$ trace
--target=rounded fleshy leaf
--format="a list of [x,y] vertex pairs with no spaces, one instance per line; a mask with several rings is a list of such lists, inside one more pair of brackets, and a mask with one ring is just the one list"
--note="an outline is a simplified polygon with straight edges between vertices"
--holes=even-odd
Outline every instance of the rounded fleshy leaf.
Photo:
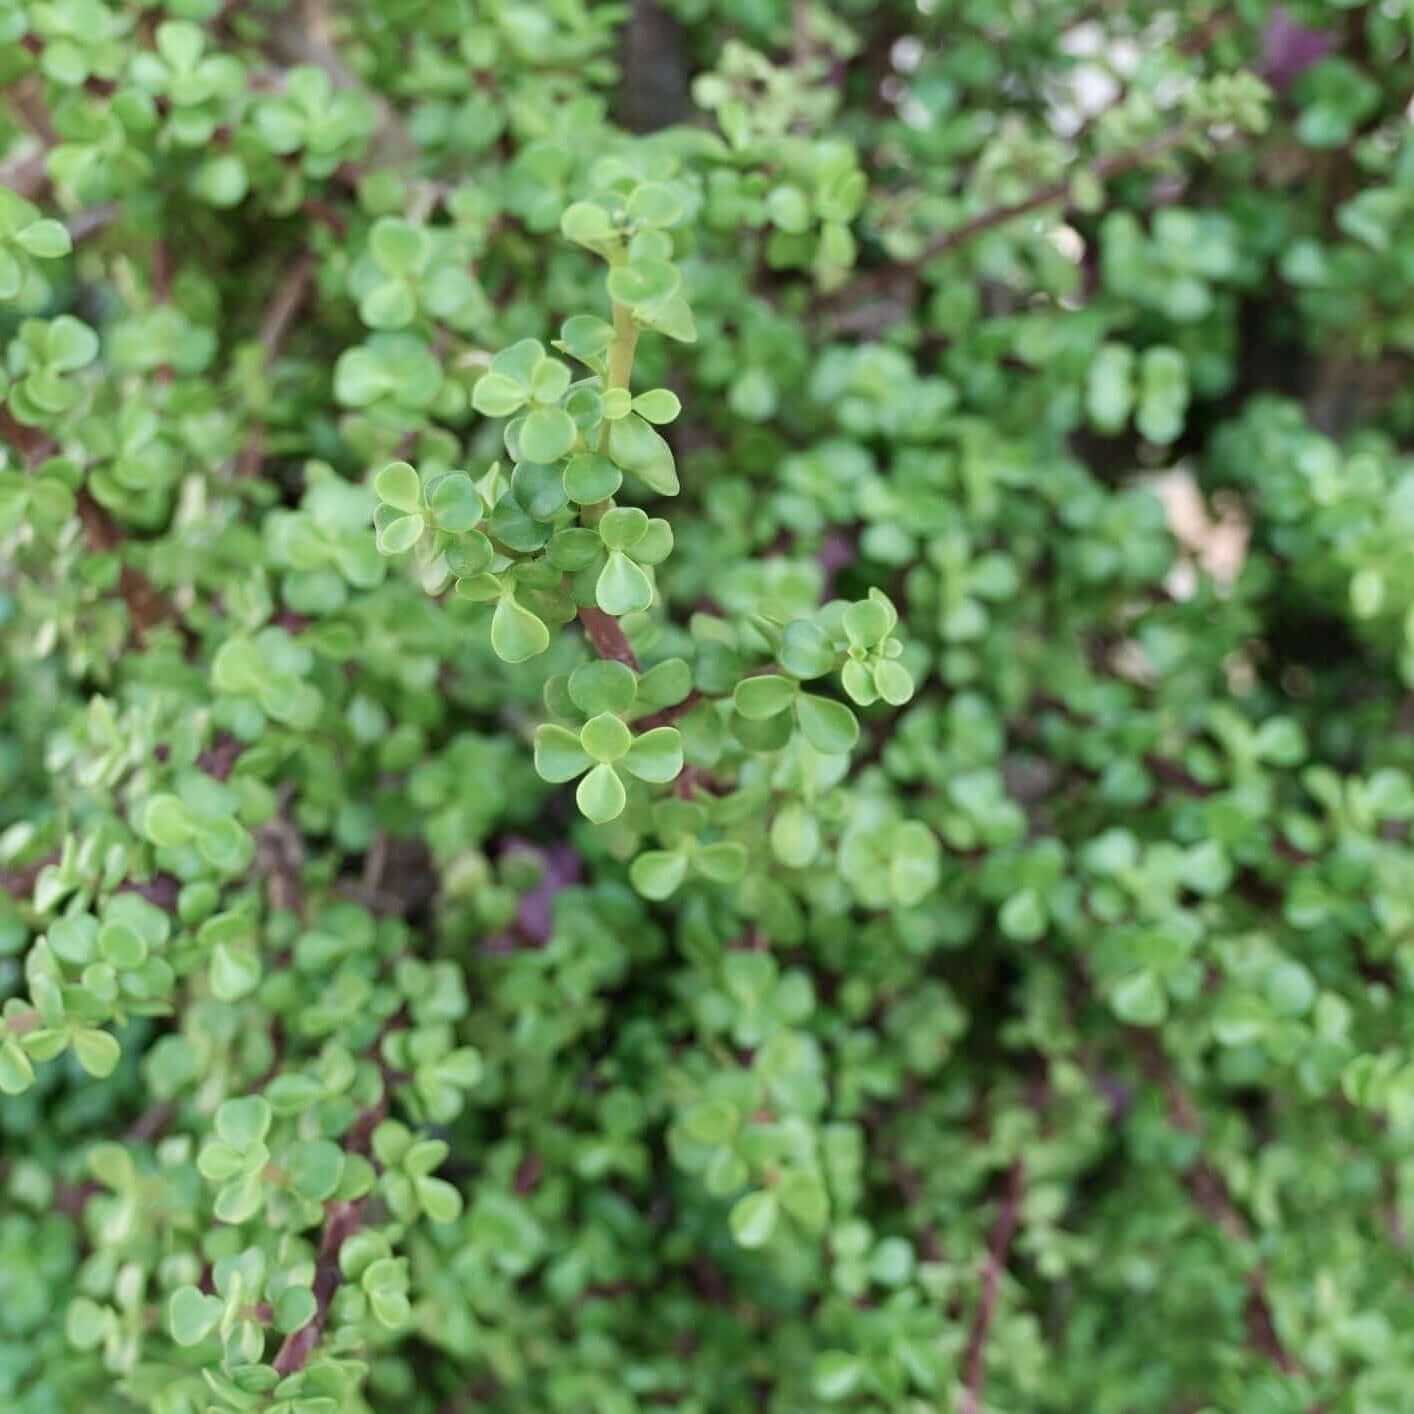
[[567,497],[578,504],[587,505],[608,499],[618,491],[623,479],[621,471],[609,458],[593,453],[587,453],[571,458],[564,472],[564,487]]
[[607,511],[598,522],[598,532],[606,547],[612,550],[629,550],[635,547],[647,531],[650,519],[640,507],[616,507]]
[[224,1303],[216,1296],[204,1293],[194,1286],[188,1285],[176,1289],[171,1295],[168,1305],[168,1328],[175,1342],[183,1347],[197,1344],[216,1327],[223,1313]]
[[500,600],[493,615],[491,629],[491,641],[494,652],[504,661],[513,664],[525,661],[542,653],[549,647],[550,637],[548,628],[538,616],[518,603],[512,596],[505,595]]
[[624,757],[629,750],[633,739],[628,728],[619,717],[609,712],[604,712],[590,719],[580,731],[580,743],[586,753],[596,762],[615,762]]
[[627,798],[624,786],[612,765],[599,763],[581,781],[576,791],[576,802],[582,814],[592,823],[604,824],[618,817],[625,807]]
[[477,382],[472,390],[471,403],[476,412],[489,417],[507,417],[518,411],[529,400],[529,388],[495,371],[487,371]]
[[848,707],[836,701],[807,693],[801,693],[797,705],[797,717],[803,734],[815,749],[828,755],[841,755],[850,751],[859,739],[859,723]]
[[655,783],[666,783],[676,779],[683,769],[682,741],[680,732],[674,727],[665,726],[654,728],[635,737],[622,762],[624,768],[642,780]]
[[624,664],[613,660],[601,660],[582,665],[571,674],[568,681],[568,694],[574,705],[581,711],[591,716],[601,713],[622,713],[632,706],[637,695],[637,685],[634,671]]
[[598,607],[606,613],[618,616],[646,610],[652,605],[654,598],[653,584],[647,573],[624,553],[616,550],[611,551],[595,583],[595,596]]
[[736,709],[744,718],[755,721],[776,716],[788,709],[798,696],[798,685],[790,679],[774,674],[763,674],[742,679],[733,690],[733,702]]
[[661,901],[671,896],[685,879],[688,868],[687,856],[678,851],[650,850],[640,854],[633,860],[629,870],[630,881],[639,893],[650,900]]
[[535,408],[521,423],[517,434],[518,448],[523,459],[539,463],[553,463],[571,450],[578,436],[578,430],[569,414],[561,408]]
[[375,493],[380,500],[398,510],[409,514],[417,512],[422,508],[422,483],[416,469],[405,461],[394,461],[384,466],[375,477],[373,485]]
[[537,773],[548,782],[561,783],[574,779],[594,764],[581,745],[578,734],[555,724],[543,724],[536,728],[534,739],[534,762]]

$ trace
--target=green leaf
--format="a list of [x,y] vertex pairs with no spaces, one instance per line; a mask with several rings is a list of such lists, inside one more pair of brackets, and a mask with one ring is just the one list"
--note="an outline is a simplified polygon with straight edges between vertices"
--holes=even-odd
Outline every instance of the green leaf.
[[569,317],[561,327],[561,339],[568,353],[585,362],[594,360],[608,349],[613,339],[613,326],[596,316],[582,314]]
[[740,1246],[747,1248],[757,1248],[766,1244],[774,1230],[778,1213],[777,1198],[770,1192],[761,1191],[747,1194],[735,1203],[729,1213],[729,1226],[733,1237]]
[[719,884],[732,884],[740,881],[746,872],[748,861],[748,856],[744,845],[737,841],[718,841],[701,848],[696,855],[696,868],[705,877]]
[[1266,972],[1263,987],[1266,997],[1273,1010],[1281,1016],[1298,1017],[1308,1012],[1317,998],[1317,985],[1309,969],[1296,960],[1285,960]]
[[72,372],[84,368],[96,358],[99,351],[99,336],[86,324],[71,315],[59,315],[50,323],[47,333],[46,360],[50,368],[60,372]]
[[358,309],[359,318],[371,329],[405,329],[417,316],[417,302],[406,285],[390,279],[389,283],[373,287],[359,302]]
[[619,303],[631,306],[653,303],[664,299],[676,292],[680,283],[680,275],[676,268],[665,261],[640,259],[612,267],[607,274],[607,285],[611,298]]
[[632,742],[630,731],[620,718],[608,711],[597,715],[586,722],[580,733],[580,743],[587,754],[596,762],[614,762],[625,756]]
[[382,526],[377,535],[378,550],[385,555],[396,555],[411,549],[421,537],[425,528],[423,517],[419,514],[395,517]]
[[639,705],[649,709],[659,709],[682,703],[692,691],[692,671],[686,660],[681,658],[669,658],[641,674],[637,684],[636,698]]
[[582,665],[569,676],[567,688],[570,699],[579,710],[589,715],[624,712],[633,704],[637,693],[635,674],[627,665],[613,660],[602,660]]
[[143,813],[142,830],[147,839],[161,848],[176,848],[188,842],[195,833],[196,825],[187,808],[177,796],[162,793],[149,799]]
[[843,1351],[832,1350],[823,1352],[815,1359],[811,1377],[812,1388],[816,1397],[829,1403],[847,1399],[861,1388],[866,1372],[865,1364],[856,1356]]
[[733,702],[737,711],[749,720],[761,720],[779,715],[795,702],[798,695],[798,688],[796,682],[778,675],[766,674],[747,677],[738,682],[733,692]]
[[461,1215],[462,1201],[459,1191],[449,1182],[432,1176],[425,1176],[414,1179],[414,1189],[420,1206],[431,1221],[444,1224],[453,1222]]
[[234,1002],[250,994],[260,982],[261,968],[258,954],[249,946],[230,943],[219,943],[212,949],[208,966],[208,974],[212,993],[220,1002]]
[[647,573],[634,561],[621,551],[612,550],[596,580],[595,595],[598,607],[606,613],[618,616],[644,611],[652,605],[654,598],[653,584]]
[[1162,983],[1152,970],[1142,969],[1121,980],[1111,991],[1111,1005],[1117,1016],[1129,1024],[1140,1026],[1153,1026],[1162,1021],[1167,1013],[1167,998]]
[[798,1172],[788,1175],[782,1182],[778,1190],[780,1204],[787,1213],[811,1233],[821,1232],[829,1218],[829,1198],[821,1181],[814,1174]]
[[822,676],[833,669],[837,655],[825,631],[813,621],[801,619],[790,622],[783,632],[778,661],[787,672],[800,679],[810,679]]
[[850,643],[860,648],[873,648],[887,636],[892,626],[888,612],[878,600],[867,599],[847,605],[843,613],[842,623]]
[[385,1287],[375,1289],[369,1293],[369,1303],[375,1317],[379,1323],[389,1329],[397,1329],[407,1324],[411,1318],[411,1306],[406,1294],[398,1290]]
[[223,1140],[213,1139],[203,1144],[197,1155],[196,1165],[202,1176],[214,1182],[222,1182],[244,1171],[246,1166],[241,1153]]
[[479,1084],[484,1074],[484,1066],[480,1053],[472,1046],[462,1046],[450,1052],[438,1062],[437,1071],[441,1079],[460,1088],[471,1089]]
[[561,408],[541,407],[533,410],[519,426],[517,437],[519,451],[522,458],[539,463],[553,463],[570,451],[579,435],[572,417]]
[[622,473],[609,458],[588,452],[571,458],[564,472],[564,486],[567,497],[578,504],[589,505],[607,499],[615,494],[622,483]]
[[375,223],[369,237],[370,251],[375,262],[383,273],[390,276],[411,275],[421,271],[430,255],[430,238],[425,230],[400,219],[385,217]]
[[645,391],[632,399],[632,410],[651,424],[667,424],[673,422],[681,413],[681,402],[675,393],[665,387]]
[[737,1107],[729,1101],[718,1099],[704,1102],[693,1106],[684,1113],[682,1120],[683,1131],[694,1143],[711,1147],[726,1145],[732,1142],[740,1127],[741,1115]]
[[633,189],[627,201],[627,212],[631,220],[640,225],[651,228],[663,228],[675,225],[685,216],[685,209],[680,197],[669,187],[659,182],[644,182]]
[[132,928],[120,923],[107,923],[100,930],[97,937],[97,946],[100,954],[117,968],[125,970],[139,967],[148,957],[148,946],[146,940]]
[[264,1204],[265,1196],[260,1174],[252,1172],[231,1180],[220,1189],[213,1204],[213,1213],[220,1222],[231,1224],[239,1224],[247,1221],[257,1213]]
[[789,802],[779,811],[771,826],[770,839],[773,852],[782,863],[791,868],[804,868],[814,860],[821,846],[821,834],[817,820],[800,802]]
[[214,1119],[214,1128],[219,1137],[238,1151],[245,1151],[263,1141],[269,1130],[272,1118],[272,1112],[269,1104],[261,1095],[225,1100],[217,1109]]
[[32,1063],[17,1041],[8,1037],[0,1041],[0,1092],[10,1095],[21,1094],[33,1084],[35,1078]]
[[100,1029],[82,1027],[75,1031],[73,1038],[74,1055],[82,1069],[92,1077],[100,1079],[110,1076],[116,1067],[121,1054],[119,1042],[108,1032]]
[[646,513],[640,507],[615,507],[605,512],[598,524],[599,535],[606,547],[612,550],[630,550],[642,540],[647,530],[649,519]]
[[638,477],[660,495],[677,495],[680,488],[672,452],[665,440],[641,417],[631,414],[610,424],[609,451],[614,463]]
[[578,735],[556,724],[542,724],[536,728],[534,739],[534,766],[541,778],[552,783],[566,782],[580,775],[594,763],[582,747]]
[[1047,917],[1044,905],[1034,889],[1024,888],[1011,895],[1002,906],[999,915],[999,922],[1002,930],[1008,937],[1018,941],[1031,942],[1042,936],[1046,929]]
[[915,907],[937,886],[941,873],[941,849],[937,839],[927,825],[920,821],[912,820],[895,825],[890,837],[889,886],[894,899],[903,907]]
[[331,1197],[338,1187],[344,1163],[343,1150],[327,1138],[299,1144],[287,1165],[291,1186],[299,1196],[308,1200],[319,1202]]
[[560,220],[560,229],[565,238],[573,242],[593,248],[615,240],[618,234],[609,213],[595,202],[580,201],[571,204],[562,214]]
[[473,530],[483,518],[486,509],[470,476],[458,470],[438,478],[431,488],[428,499],[429,509],[439,528],[450,533],[459,534]]
[[501,418],[512,415],[525,405],[529,397],[529,388],[493,371],[489,371],[478,380],[473,389],[471,400],[473,408],[484,416]]
[[156,48],[174,75],[189,74],[196,66],[205,48],[205,36],[198,26],[185,20],[167,20],[158,25],[155,32]]
[[581,780],[576,792],[576,802],[582,814],[593,823],[602,824],[617,818],[626,806],[626,791],[612,764],[598,764]]
[[498,657],[509,663],[520,663],[543,652],[549,647],[550,635],[545,623],[535,614],[522,606],[512,597],[507,595],[501,598],[494,612],[491,627],[491,644]]
[[873,684],[882,700],[893,706],[902,706],[912,699],[915,688],[912,676],[900,663],[891,659],[879,659],[873,667]]
[[192,186],[194,193],[209,205],[224,210],[238,206],[249,192],[249,176],[245,165],[239,156],[232,153],[214,155],[202,162],[194,174]]
[[317,1301],[313,1292],[308,1286],[287,1286],[274,1301],[274,1321],[276,1329],[286,1335],[307,1326],[317,1315]]
[[819,751],[828,755],[844,755],[853,748],[859,738],[859,724],[851,710],[842,703],[808,693],[800,693],[796,705],[797,717],[802,731],[808,741]]
[[800,189],[792,185],[784,184],[773,188],[767,197],[766,206],[767,212],[773,224],[785,231],[798,234],[808,230],[811,223],[811,212],[808,199]]
[[44,218],[32,222],[15,233],[15,240],[27,253],[37,258],[48,259],[61,258],[72,251],[72,241],[66,227],[60,221]]
[[65,1322],[65,1335],[71,1345],[80,1350],[93,1350],[103,1343],[112,1324],[112,1314],[111,1310],[86,1297],[76,1297],[68,1306]]
[[844,663],[841,673],[841,684],[847,696],[855,703],[862,706],[872,705],[878,698],[878,690],[873,672],[860,660],[851,658]]
[[224,1304],[218,1297],[204,1293],[194,1286],[186,1284],[173,1291],[168,1303],[168,1327],[174,1341],[180,1346],[191,1346],[198,1343],[214,1330],[224,1311]]
[[667,783],[677,778],[684,766],[680,732],[674,727],[664,726],[649,730],[634,738],[622,762],[623,767],[639,779],[654,783]]
[[633,887],[646,898],[657,902],[670,897],[678,888],[686,876],[689,862],[684,854],[674,851],[650,850],[637,855],[630,866],[629,875]]

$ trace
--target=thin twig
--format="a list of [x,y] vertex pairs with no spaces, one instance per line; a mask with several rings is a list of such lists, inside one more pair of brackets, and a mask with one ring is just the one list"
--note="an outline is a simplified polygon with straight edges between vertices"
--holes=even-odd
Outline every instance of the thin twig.
[[968,1342],[964,1365],[966,1384],[958,1414],[979,1414],[985,1377],[985,1347],[999,1297],[1001,1276],[1006,1266],[1008,1250],[1018,1224],[1020,1207],[1024,1189],[1025,1163],[1018,1157],[1010,1167],[1001,1206],[993,1230],[983,1271],[981,1294]]
[[303,251],[283,279],[261,321],[258,338],[264,349],[264,366],[267,370],[277,357],[285,335],[312,288],[315,257],[310,251]]
[[[132,565],[123,564],[119,571],[118,590],[127,607],[133,639],[140,647],[151,629],[178,618],[172,605],[143,572]],[[124,532],[84,486],[76,495],[76,508],[88,548],[98,553],[119,551],[125,539]],[[182,628],[190,643],[189,631]]]
[[72,242],[77,244],[116,220],[120,213],[120,205],[114,201],[82,210],[69,217],[65,224]]
[[[1073,176],[1042,188],[1018,202],[990,209],[942,233],[927,244],[916,257],[867,272],[846,285],[839,294],[853,304],[863,294],[886,288],[904,275],[913,274],[934,259],[968,242],[989,230],[1068,198],[1074,183]],[[1192,138],[1194,131],[1190,126],[1180,125],[1166,131],[1130,150],[1098,159],[1086,168],[1097,181],[1106,181],[1154,161]]]
[[[334,1296],[343,1279],[339,1258],[342,1246],[362,1225],[366,1199],[356,1201],[332,1200],[325,1205],[326,1220],[316,1261],[313,1291],[316,1302],[316,1312],[306,1324],[288,1335],[275,1356],[274,1367],[284,1377],[303,1368],[321,1341]],[[382,1092],[378,1100],[359,1114],[346,1133],[344,1147],[348,1152],[366,1155],[370,1151],[373,1132],[387,1115],[393,1087],[407,1078],[389,1068],[381,1054],[381,1040],[388,1031],[406,1025],[406,1016],[400,1012],[383,1027],[374,1055],[382,1080]]]
[[601,658],[610,659],[624,663],[635,671],[639,671],[639,662],[633,649],[616,619],[594,606],[581,606],[578,612],[580,621],[593,647]]
[[[1164,1094],[1170,1119],[1176,1128],[1194,1136],[1202,1133],[1202,1116],[1173,1069],[1172,1064],[1153,1033],[1135,1028],[1128,1033],[1141,1065]],[[1251,1237],[1246,1223],[1233,1202],[1222,1175],[1207,1158],[1201,1156],[1187,1169],[1186,1182],[1197,1205],[1232,1242],[1245,1245]],[[1301,1374],[1302,1366],[1284,1346],[1276,1327],[1260,1264],[1251,1268],[1244,1277],[1248,1290],[1246,1313],[1249,1343],[1286,1375]]]
[[316,1261],[313,1291],[316,1303],[316,1312],[309,1322],[288,1335],[274,1358],[273,1367],[283,1377],[294,1373],[304,1367],[323,1335],[334,1295],[342,1280],[339,1256],[342,1246],[361,1226],[363,1203],[337,1200],[329,1203],[326,1209],[326,1220]]

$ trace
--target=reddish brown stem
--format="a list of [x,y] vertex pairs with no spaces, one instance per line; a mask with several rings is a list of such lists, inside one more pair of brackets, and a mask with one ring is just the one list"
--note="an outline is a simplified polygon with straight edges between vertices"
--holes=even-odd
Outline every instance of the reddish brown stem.
[[315,258],[311,252],[305,251],[300,254],[285,276],[265,312],[259,330],[259,339],[265,351],[264,366],[268,369],[276,358],[288,329],[312,289]]
[[[176,618],[173,607],[141,571],[127,564],[120,568],[118,588],[127,607],[134,640],[140,645],[148,632],[159,624]],[[117,551],[123,542],[123,533],[105,509],[96,502],[86,488],[81,488],[77,496],[77,511],[89,549],[98,552]]]
[[[342,1246],[362,1225],[364,1201],[332,1200],[325,1205],[325,1223],[317,1256],[313,1286],[316,1310],[310,1321],[286,1337],[273,1361],[274,1367],[283,1377],[303,1368],[319,1344],[326,1326],[333,1298],[343,1278],[339,1257]],[[387,1113],[394,1076],[379,1056],[378,1062],[383,1084],[381,1097],[357,1117],[346,1135],[345,1148],[352,1152],[366,1154],[371,1144],[372,1133]]]
[[579,619],[596,653],[602,658],[615,660],[624,663],[637,673],[640,664],[617,619],[593,606],[582,606],[579,610]]
[[[1145,1071],[1165,1096],[1169,1117],[1175,1128],[1196,1136],[1202,1130],[1202,1116],[1185,1089],[1153,1032],[1135,1029],[1130,1032],[1134,1049]],[[1246,1244],[1250,1236],[1247,1225],[1233,1201],[1221,1174],[1207,1158],[1201,1156],[1187,1169],[1186,1182],[1196,1204],[1231,1242]],[[1245,1309],[1249,1343],[1286,1375],[1300,1374],[1302,1367],[1281,1342],[1266,1291],[1260,1264],[1249,1270],[1244,1278],[1249,1292]]]
[[[867,273],[850,282],[840,294],[856,303],[861,295],[891,286],[901,276],[910,276],[932,260],[968,242],[987,231],[1066,199],[1073,186],[1073,176],[1042,188],[1016,203],[992,208],[942,233],[926,245],[917,257],[905,262],[897,262]],[[1105,181],[1145,165],[1186,142],[1194,135],[1191,127],[1179,126],[1164,132],[1128,151],[1101,158],[1090,164],[1088,170],[1096,180]]]
[[958,1414],[979,1414],[985,1377],[985,1346],[998,1301],[1001,1277],[1006,1265],[1008,1251],[1019,1221],[1019,1211],[1024,1189],[1025,1162],[1018,1157],[1009,1169],[1001,1205],[993,1230],[983,1271],[981,1293],[968,1342],[964,1364],[966,1383]]
[[335,1292],[343,1279],[338,1257],[344,1242],[359,1229],[362,1219],[362,1203],[336,1200],[326,1206],[326,1221],[316,1262],[313,1292],[316,1303],[316,1312],[309,1322],[286,1337],[273,1361],[274,1367],[283,1378],[303,1368],[321,1339]]

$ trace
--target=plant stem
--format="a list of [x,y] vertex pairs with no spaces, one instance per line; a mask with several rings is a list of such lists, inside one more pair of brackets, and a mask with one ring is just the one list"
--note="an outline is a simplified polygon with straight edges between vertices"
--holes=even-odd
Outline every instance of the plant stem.
[[[608,349],[604,386],[606,391],[612,388],[629,389],[638,334],[638,329],[628,307],[616,301],[612,305],[614,336]],[[581,508],[581,523],[589,527],[596,526],[602,517],[614,504],[611,497]],[[600,431],[599,450],[602,455],[608,453],[611,422],[605,418]]]
[[638,327],[634,321],[631,309],[622,303],[613,302],[614,338],[608,351],[607,387],[629,388],[638,335]]
[[[627,305],[614,301],[612,309],[614,336],[607,352],[605,388],[629,388],[639,330]],[[616,619],[594,606],[580,606],[578,616],[593,647],[601,658],[617,660],[638,671],[640,663]],[[581,508],[580,518],[583,525],[593,528],[614,503],[611,497]],[[599,446],[601,453],[608,454],[610,423],[606,418],[601,431]]]

